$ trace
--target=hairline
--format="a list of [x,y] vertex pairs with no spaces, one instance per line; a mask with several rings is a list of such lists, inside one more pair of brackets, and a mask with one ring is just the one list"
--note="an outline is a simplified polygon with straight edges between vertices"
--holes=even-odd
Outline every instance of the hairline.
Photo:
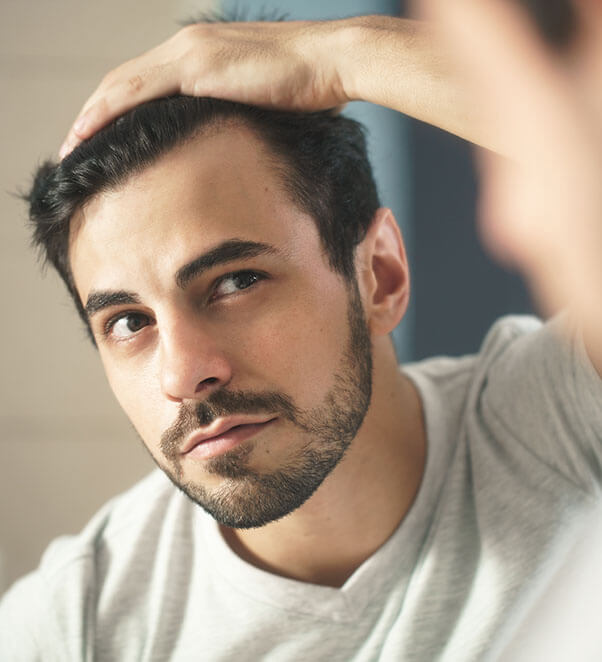
[[[202,138],[209,138],[219,134],[221,129],[231,127],[235,129],[245,129],[255,136],[262,149],[266,165],[279,182],[288,202],[311,219],[317,229],[321,251],[330,269],[342,276],[345,281],[349,281],[348,275],[334,266],[320,229],[319,221],[311,211],[303,207],[295,198],[291,190],[290,181],[294,174],[293,167],[283,155],[277,153],[258,127],[248,118],[240,116],[219,116],[202,125],[148,162],[128,172],[118,181],[102,187],[84,200],[75,208],[68,221],[66,261],[67,274],[81,307],[85,312],[85,305],[82,301],[75,283],[71,261],[71,249],[84,222],[84,211],[87,206],[105,194],[122,190],[137,177],[179,150],[183,149],[191,143]],[[89,321],[86,315],[86,324],[91,333]]]

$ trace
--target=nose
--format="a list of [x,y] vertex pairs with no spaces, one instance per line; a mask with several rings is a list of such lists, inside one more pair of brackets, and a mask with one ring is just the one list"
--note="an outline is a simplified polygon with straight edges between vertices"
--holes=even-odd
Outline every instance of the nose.
[[171,400],[180,402],[187,399],[204,399],[212,392],[227,384],[231,380],[232,374],[231,365],[224,352],[218,345],[214,336],[201,326],[200,322],[179,317],[173,320],[168,326],[164,325],[160,335],[160,379],[163,393]]

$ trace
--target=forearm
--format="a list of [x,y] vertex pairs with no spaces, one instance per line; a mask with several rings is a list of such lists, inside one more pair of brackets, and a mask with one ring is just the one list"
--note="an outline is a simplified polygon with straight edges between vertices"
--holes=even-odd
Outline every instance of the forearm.
[[503,151],[486,129],[468,95],[468,86],[454,65],[454,59],[447,51],[445,41],[433,27],[423,22],[382,16],[352,18],[341,22],[337,65],[345,92],[349,98],[363,100],[391,108],[491,149]]
[[69,135],[63,154],[106,123],[135,106],[153,98],[176,93],[216,97],[285,110],[314,111],[334,107],[356,98],[389,107],[495,150],[502,151],[479,118],[467,92],[469,87],[457,72],[443,40],[432,27],[420,22],[384,16],[365,16],[335,21],[310,22],[197,24],[187,27],[159,46],[122,65],[109,74],[86,103],[77,124]]

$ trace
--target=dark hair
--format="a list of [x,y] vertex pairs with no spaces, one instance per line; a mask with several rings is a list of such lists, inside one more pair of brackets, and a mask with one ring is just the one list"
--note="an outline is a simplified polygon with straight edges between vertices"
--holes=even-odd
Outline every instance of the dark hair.
[[254,130],[275,157],[275,169],[294,203],[314,218],[332,268],[348,279],[355,277],[354,262],[355,247],[364,237],[379,202],[367,154],[363,127],[352,119],[329,112],[307,113],[278,112],[216,99],[173,96],[152,101],[135,108],[111,123],[79,146],[60,163],[45,162],[36,172],[31,190],[24,197],[29,203],[30,218],[33,225],[33,244],[38,247],[45,262],[50,262],[60,274],[75,302],[79,313],[89,331],[88,321],[74,284],[68,257],[69,227],[72,216],[87,201],[99,193],[121,185],[132,175],[143,170],[173,148],[193,138],[206,128],[225,130],[234,122]]

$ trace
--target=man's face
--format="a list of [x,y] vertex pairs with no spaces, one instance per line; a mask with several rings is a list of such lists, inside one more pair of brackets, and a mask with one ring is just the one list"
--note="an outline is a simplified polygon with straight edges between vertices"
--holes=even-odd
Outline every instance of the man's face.
[[309,497],[339,461],[363,421],[371,394],[371,347],[357,287],[346,282],[329,267],[314,221],[293,205],[269,165],[267,153],[255,135],[243,128],[233,127],[198,138],[171,153],[121,186],[90,201],[73,222],[70,255],[76,287],[90,315],[90,322],[111,387],[156,462],[180,488],[224,525],[236,527],[260,526],[291,512]]

